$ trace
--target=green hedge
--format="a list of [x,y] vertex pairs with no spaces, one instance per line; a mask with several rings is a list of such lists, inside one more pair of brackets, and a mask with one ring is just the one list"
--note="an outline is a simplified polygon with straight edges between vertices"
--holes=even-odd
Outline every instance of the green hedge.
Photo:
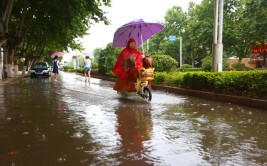
[[154,67],[156,72],[169,72],[175,70],[177,67],[177,61],[170,56],[168,55],[152,55],[153,61],[153,67]]
[[197,90],[209,91],[227,94],[230,94],[250,97],[265,98],[267,97],[267,70],[255,70],[251,71],[239,71],[217,72],[169,72],[171,73],[163,72],[155,72],[155,78],[153,82],[156,84],[163,84],[185,88]]

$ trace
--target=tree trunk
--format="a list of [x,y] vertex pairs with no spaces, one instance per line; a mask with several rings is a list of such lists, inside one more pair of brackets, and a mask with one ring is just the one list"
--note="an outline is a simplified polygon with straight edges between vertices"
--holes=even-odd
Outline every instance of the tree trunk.
[[263,68],[266,68],[266,58],[267,54],[266,53],[263,57]]
[[7,50],[4,46],[3,48],[3,77],[6,78],[7,78]]
[[9,23],[11,13],[13,6],[14,1],[12,0],[6,0],[6,6],[4,6],[4,10],[2,14],[2,18],[1,18],[3,22],[3,33],[1,37],[0,35],[0,46],[4,48],[3,49],[4,50],[3,55],[3,60],[2,77],[6,78],[8,74],[7,71],[8,73],[8,56],[6,48],[3,47],[6,43],[8,37],[8,33]]
[[7,0],[7,1],[3,15],[2,21],[3,19],[4,23],[4,28],[3,26],[4,30],[4,33],[8,33],[9,22],[11,13],[13,6],[13,0]]
[[14,75],[17,76],[18,76],[18,70],[19,72],[18,64],[18,60],[16,55],[14,55],[13,60],[13,61]]
[[4,74],[2,73],[4,73],[3,70],[3,50],[0,44],[0,79],[2,79]]

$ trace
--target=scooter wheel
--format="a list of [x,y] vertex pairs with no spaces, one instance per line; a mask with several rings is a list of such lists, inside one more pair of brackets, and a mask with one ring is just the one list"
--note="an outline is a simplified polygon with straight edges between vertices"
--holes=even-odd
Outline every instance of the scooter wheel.
[[145,100],[150,101],[151,101],[152,97],[152,94],[148,87],[144,87],[143,91],[143,95],[142,96]]

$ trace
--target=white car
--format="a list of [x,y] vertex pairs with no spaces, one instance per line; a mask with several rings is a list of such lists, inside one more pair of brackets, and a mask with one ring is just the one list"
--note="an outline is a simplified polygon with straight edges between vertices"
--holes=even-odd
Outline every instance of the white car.
[[47,62],[37,62],[31,67],[30,72],[30,77],[31,77],[44,76],[48,77],[51,76],[52,69],[51,68]]

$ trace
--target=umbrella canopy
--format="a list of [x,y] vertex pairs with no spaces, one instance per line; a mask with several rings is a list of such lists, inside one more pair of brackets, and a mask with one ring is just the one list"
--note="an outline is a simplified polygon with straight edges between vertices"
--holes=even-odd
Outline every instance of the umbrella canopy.
[[136,42],[136,46],[139,46],[148,39],[152,37],[155,34],[159,32],[164,29],[164,26],[162,24],[156,23],[146,22],[142,19],[138,19],[130,22],[118,28],[114,34],[113,43],[113,47],[125,47],[127,43],[129,38],[134,38]]
[[87,56],[91,58],[93,58],[94,57],[92,52],[83,52],[82,54],[83,56]]
[[59,57],[64,55],[64,53],[63,52],[59,52],[58,51],[54,52],[51,56],[53,59],[56,55],[57,56]]

